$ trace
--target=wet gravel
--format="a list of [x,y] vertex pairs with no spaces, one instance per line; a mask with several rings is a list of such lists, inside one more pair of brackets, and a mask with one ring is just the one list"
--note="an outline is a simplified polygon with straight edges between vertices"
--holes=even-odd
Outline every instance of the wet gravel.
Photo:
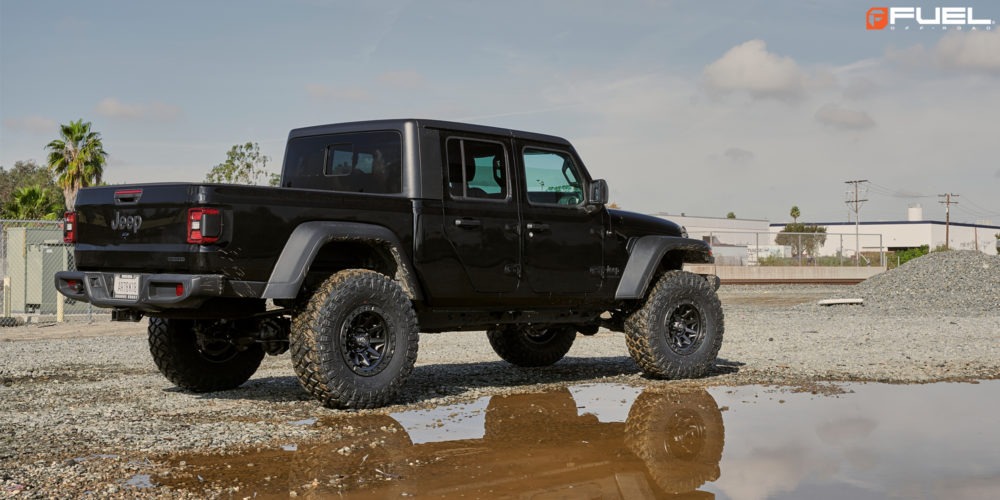
[[[299,387],[287,355],[268,357],[251,381],[236,390],[196,395],[176,389],[157,372],[148,353],[143,325],[134,325],[133,333],[117,327],[111,337],[0,341],[0,497],[17,495],[24,498],[77,497],[88,491],[102,497],[184,496],[179,492],[156,486],[167,472],[157,462],[171,452],[272,446],[320,437],[308,422],[341,413],[322,408]],[[818,297],[867,293],[871,282],[854,287],[736,286],[721,288],[727,327],[719,362],[709,377],[692,381],[654,381],[643,378],[627,354],[622,334],[603,331],[592,337],[579,336],[567,358],[546,369],[518,369],[499,361],[481,332],[422,335],[418,363],[399,405],[367,413],[385,413],[406,408],[425,407],[492,394],[505,394],[582,382],[616,382],[644,386],[777,384],[804,385],[834,381],[922,382],[1000,378],[1000,311],[977,305],[958,310],[942,307],[875,307],[875,300],[864,306],[817,307],[812,302]],[[16,331],[0,332],[0,339],[21,338],[33,328],[42,336],[45,328],[22,327]],[[107,324],[73,326],[80,336],[100,334]],[[218,495],[239,497],[239,492],[221,491]]]

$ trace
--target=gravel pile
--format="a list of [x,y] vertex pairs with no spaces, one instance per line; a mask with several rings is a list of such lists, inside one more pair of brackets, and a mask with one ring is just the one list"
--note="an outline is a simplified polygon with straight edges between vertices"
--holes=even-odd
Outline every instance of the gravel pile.
[[[956,315],[994,313],[1000,310],[1000,257],[973,251],[945,251],[932,253],[910,261],[897,268],[872,277],[856,286],[836,294],[839,298],[859,297],[864,299],[864,309],[879,313],[908,313],[934,311],[945,312]],[[847,309],[858,310],[854,307]]]

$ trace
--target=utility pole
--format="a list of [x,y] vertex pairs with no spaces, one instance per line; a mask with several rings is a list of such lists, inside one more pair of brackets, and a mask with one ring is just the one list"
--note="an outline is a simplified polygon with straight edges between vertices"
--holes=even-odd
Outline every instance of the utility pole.
[[847,184],[854,184],[854,200],[848,199],[846,202],[847,204],[855,214],[856,232],[856,266],[860,266],[861,251],[859,234],[860,224],[860,211],[862,203],[868,201],[867,199],[861,199],[859,192],[860,185],[869,181],[867,180],[850,180],[844,182]]
[[946,200],[938,202],[946,205],[946,233],[945,248],[946,250],[950,248],[950,205],[959,203],[950,199],[953,197],[959,197],[959,194],[948,193],[944,194],[939,194],[938,197]]

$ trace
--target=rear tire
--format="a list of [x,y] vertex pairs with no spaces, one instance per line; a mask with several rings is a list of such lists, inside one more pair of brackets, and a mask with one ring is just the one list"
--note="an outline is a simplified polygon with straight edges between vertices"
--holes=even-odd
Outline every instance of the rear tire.
[[724,329],[724,318],[721,304],[714,290],[703,277],[690,273],[676,270],[668,272],[661,277],[650,292],[643,306],[628,317],[625,326],[627,346],[631,357],[648,377],[673,379],[698,377],[704,374],[713,366],[722,342]]
[[416,314],[409,299],[399,285],[384,275],[370,270],[353,269],[338,272],[325,281],[315,292],[304,309],[293,321],[289,340],[294,369],[303,388],[324,405],[331,408],[376,408],[390,403],[401,390],[415,363],[419,341]]
[[258,368],[265,354],[260,345],[254,344],[242,350],[223,339],[203,336],[200,342],[195,322],[191,320],[149,318],[148,334],[150,352],[157,367],[166,378],[181,388],[195,392],[211,392],[236,388],[248,380]]
[[492,348],[501,358],[510,363],[522,367],[541,367],[551,365],[562,359],[572,346],[576,336],[576,330],[572,327],[563,326],[533,327],[518,325],[505,325],[491,328],[486,332]]

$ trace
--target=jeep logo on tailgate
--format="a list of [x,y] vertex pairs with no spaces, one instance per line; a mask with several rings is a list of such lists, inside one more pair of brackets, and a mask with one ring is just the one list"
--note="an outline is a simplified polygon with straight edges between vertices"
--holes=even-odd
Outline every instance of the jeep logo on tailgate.
[[142,223],[142,217],[138,215],[132,216],[125,216],[116,211],[111,222],[111,228],[114,230],[124,230],[123,236],[129,233],[137,233]]

